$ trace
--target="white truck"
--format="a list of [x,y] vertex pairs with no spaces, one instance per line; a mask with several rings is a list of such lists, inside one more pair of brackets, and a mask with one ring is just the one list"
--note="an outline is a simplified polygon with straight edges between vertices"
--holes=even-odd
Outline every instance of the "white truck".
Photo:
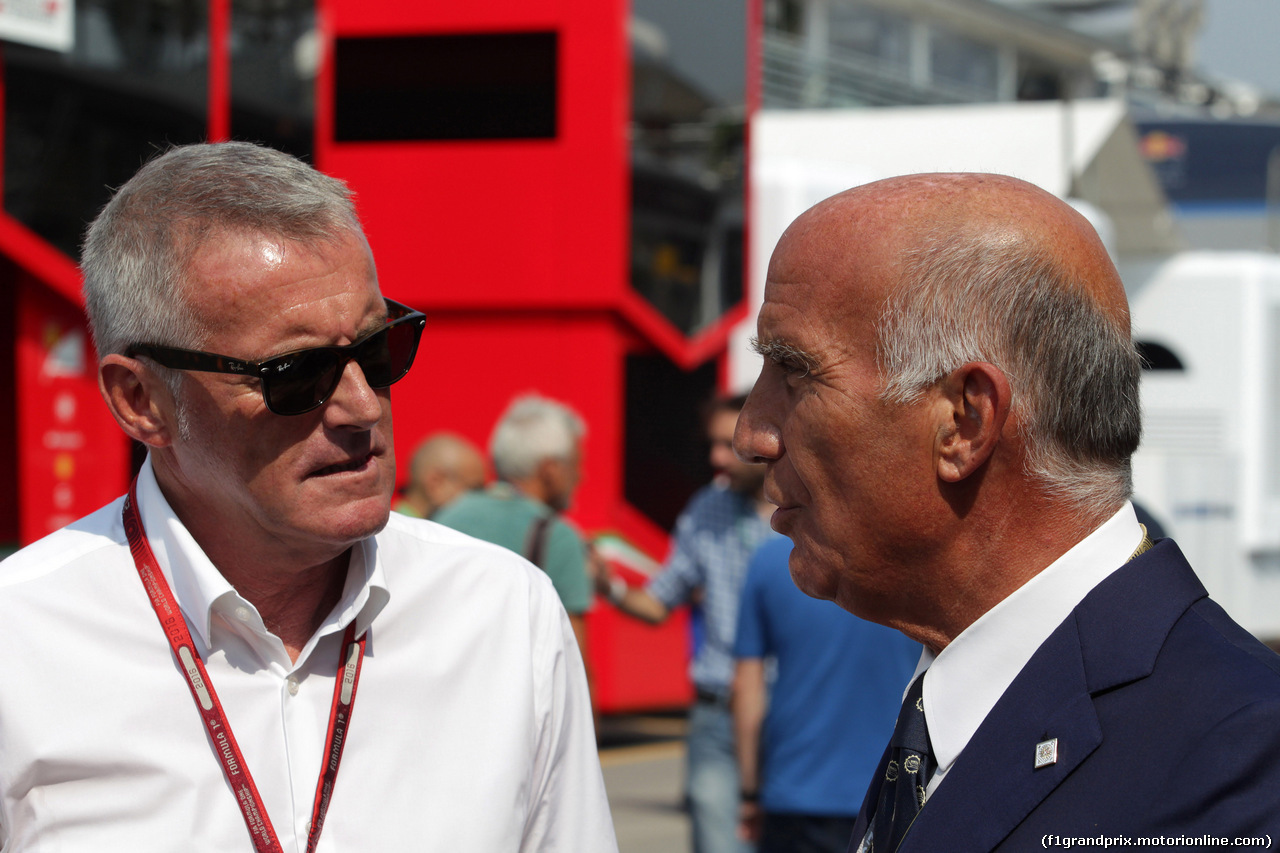
[[1144,438],[1134,461],[1136,498],[1160,521],[1182,549],[1215,599],[1242,625],[1265,641],[1280,641],[1280,430],[1280,257],[1264,253],[1185,252],[1144,267],[1122,270],[1130,297],[1134,335],[1152,367],[1143,374]]

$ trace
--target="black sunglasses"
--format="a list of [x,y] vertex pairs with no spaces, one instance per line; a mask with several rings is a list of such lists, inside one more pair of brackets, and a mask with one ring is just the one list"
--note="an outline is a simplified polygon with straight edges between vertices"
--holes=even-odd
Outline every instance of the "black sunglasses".
[[167,368],[182,370],[257,376],[261,381],[264,401],[268,409],[278,415],[300,415],[322,406],[337,388],[347,363],[354,360],[360,367],[368,384],[374,388],[385,388],[400,380],[412,366],[425,322],[425,315],[397,302],[386,300],[389,312],[386,325],[349,345],[306,348],[258,362],[240,360],[217,354],[146,344],[133,344],[124,353],[130,357],[144,356]]

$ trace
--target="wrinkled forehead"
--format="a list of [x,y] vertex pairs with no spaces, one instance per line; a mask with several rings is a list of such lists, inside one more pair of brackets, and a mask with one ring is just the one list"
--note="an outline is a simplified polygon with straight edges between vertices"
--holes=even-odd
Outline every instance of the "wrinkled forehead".
[[814,208],[802,215],[784,232],[771,257],[766,280],[765,307],[772,319],[838,320],[844,326],[862,327],[878,318],[886,298],[902,278],[910,246],[907,232],[899,224],[872,205],[851,203],[847,200]]
[[358,231],[347,231],[327,240],[299,240],[263,232],[225,230],[215,233],[193,253],[181,284],[187,292],[188,318],[207,335],[233,331],[238,334],[270,336],[273,332],[287,337],[315,325],[329,322],[346,333],[375,331],[385,319],[387,309],[380,292],[374,262],[366,241]]

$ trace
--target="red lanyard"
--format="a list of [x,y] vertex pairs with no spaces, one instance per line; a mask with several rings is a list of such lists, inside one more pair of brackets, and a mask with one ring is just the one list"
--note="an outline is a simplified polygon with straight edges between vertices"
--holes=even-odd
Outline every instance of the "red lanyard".
[[[240,807],[257,853],[283,853],[281,847],[201,658],[196,650],[184,619],[145,536],[136,506],[136,479],[123,507],[123,523],[137,570],[202,716],[211,744]],[[317,784],[307,845],[307,853],[314,853],[332,794],[351,717],[367,635],[354,639],[354,621],[346,630],[335,684],[322,771]]]

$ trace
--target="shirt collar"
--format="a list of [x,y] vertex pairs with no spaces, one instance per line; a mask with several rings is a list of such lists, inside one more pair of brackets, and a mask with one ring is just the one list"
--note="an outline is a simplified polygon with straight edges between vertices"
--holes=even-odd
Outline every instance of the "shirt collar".
[[368,537],[353,546],[346,584],[341,600],[331,620],[335,630],[342,630],[354,619],[356,637],[363,635],[379,612],[388,604],[390,596],[376,538]]
[[935,657],[926,647],[916,672],[929,671],[924,686],[924,705],[932,749],[942,774],[950,767],[999,699],[1043,642],[1063,622],[1092,589],[1129,559],[1144,536],[1131,504],[1126,503],[1115,515],[969,626]]
[[[137,479],[137,501],[139,514],[150,545],[161,570],[185,616],[206,650],[212,648],[212,624],[215,613],[224,613],[229,619],[245,623],[253,633],[266,636],[266,631],[254,606],[240,595],[211,562],[175,513],[160,490],[149,455],[140,469]],[[374,536],[353,545],[342,598],[299,657],[299,663],[305,660],[316,641],[326,634],[342,630],[354,620],[356,624],[356,636],[360,636],[389,601],[390,595]],[[236,616],[243,609],[247,609],[247,619]]]
[[497,480],[490,484],[485,490],[488,495],[495,498],[504,499],[513,499],[519,497],[527,497],[514,485],[508,481],[502,480]]

